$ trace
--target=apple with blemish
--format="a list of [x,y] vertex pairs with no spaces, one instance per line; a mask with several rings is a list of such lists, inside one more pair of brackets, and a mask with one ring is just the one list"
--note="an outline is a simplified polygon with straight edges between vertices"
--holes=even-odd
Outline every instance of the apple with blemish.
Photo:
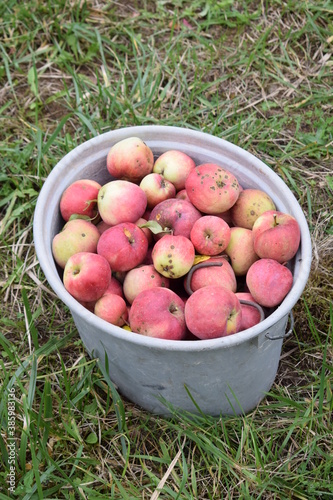
[[180,297],[174,292],[168,288],[156,287],[157,288],[147,289],[138,294],[132,303],[129,314],[129,322],[131,330],[139,334],[151,337],[170,340],[183,340],[186,334],[186,328],[184,312],[184,304]]
[[92,219],[96,217],[97,213],[97,201],[98,193],[101,187],[99,183],[90,179],[83,179],[75,181],[66,188],[63,193],[60,200],[60,211],[62,216],[65,221],[68,221],[72,215],[80,215]]
[[176,190],[175,186],[161,175],[157,173],[150,173],[144,177],[141,181],[139,185],[141,189],[145,192],[147,199],[147,205],[148,209],[152,209],[159,203],[165,200],[170,198],[174,198],[176,194]]
[[154,163],[153,172],[160,174],[174,185],[177,191],[184,189],[186,179],[191,170],[195,169],[195,163],[193,159],[182,151],[174,150],[169,150],[159,156]]
[[155,269],[162,275],[168,278],[175,279],[183,276],[188,273],[194,263],[195,251],[193,244],[189,239],[181,235],[165,235],[155,243],[152,252],[152,258]]
[[125,222],[134,222],[140,218],[145,212],[147,204],[147,197],[143,190],[137,185],[132,182],[124,180],[115,180],[103,185],[99,191],[98,196],[98,208],[100,216],[105,223],[112,226]]
[[263,258],[255,262],[249,269],[246,276],[246,283],[249,290],[255,301],[262,306],[270,308],[279,305],[291,289],[293,284],[293,276],[291,271],[285,266],[273,259]]
[[137,295],[144,290],[159,287],[169,288],[169,279],[157,272],[153,265],[150,265],[142,265],[131,270],[127,272],[123,284],[123,292],[127,300],[131,305]]
[[154,159],[153,152],[146,143],[137,137],[129,137],[118,142],[111,147],[107,155],[106,165],[109,173],[116,179],[129,181],[137,184],[148,174],[152,172],[154,163]]
[[110,283],[111,277],[111,269],[107,260],[99,254],[87,252],[80,252],[71,256],[68,260],[64,269],[63,282],[66,289],[74,298],[81,302],[92,302],[97,300],[104,294]]
[[257,218],[265,212],[271,210],[276,210],[276,206],[270,196],[265,192],[259,189],[252,189],[248,188],[241,191],[235,204],[230,208],[232,222],[234,226],[252,229],[253,225]]
[[[202,215],[191,203],[185,200],[175,198],[171,198],[162,202],[155,206],[151,212],[149,220],[158,222],[163,230],[172,232],[175,236],[182,235],[189,239],[191,230],[193,225]],[[165,235],[161,233],[154,236],[157,239]]]
[[231,265],[234,271],[236,276],[244,276],[252,264],[259,259],[258,255],[254,252],[254,243],[252,230],[241,227],[232,227],[230,231],[230,238],[229,243],[224,252],[229,256]]
[[206,215],[199,218],[194,224],[191,230],[190,238],[197,252],[204,255],[214,256],[223,252],[228,245],[230,238],[231,231],[229,225],[220,217]]
[[295,256],[299,248],[301,235],[299,225],[296,219],[289,214],[274,210],[270,210],[262,214],[255,222],[253,226],[254,250],[260,258],[266,258],[273,259],[281,263],[285,263]]
[[55,235],[52,241],[52,253],[57,264],[62,268],[64,268],[69,258],[76,253],[81,252],[87,252],[96,253],[100,234],[96,226],[92,222],[82,219],[75,219],[69,221],[65,224],[60,232]]
[[240,188],[237,178],[232,173],[221,166],[211,163],[205,163],[194,168],[189,174],[186,180],[185,187],[191,203],[199,210],[205,214],[213,215],[222,213],[230,209],[238,199]]
[[133,223],[129,222],[124,222],[110,228],[101,235],[97,247],[97,253],[106,258],[114,272],[119,272],[128,271],[142,263],[146,256],[148,245],[148,241],[143,231]]
[[240,302],[234,293],[228,289],[222,286],[206,286],[194,292],[188,299],[185,305],[185,316],[186,324],[191,333],[203,340],[219,338],[237,333],[240,328],[242,315]]
[[121,327],[127,324],[128,316],[128,311],[126,303],[124,299],[117,294],[105,293],[102,297],[97,300],[94,307],[94,314],[107,322],[116,326]]

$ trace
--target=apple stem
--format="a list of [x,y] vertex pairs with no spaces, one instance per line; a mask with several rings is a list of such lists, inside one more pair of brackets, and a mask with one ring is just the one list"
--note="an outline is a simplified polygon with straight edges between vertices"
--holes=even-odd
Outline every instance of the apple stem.
[[197,264],[193,266],[187,275],[184,286],[186,291],[188,295],[192,295],[194,293],[192,289],[191,288],[191,282],[192,276],[195,271],[200,268],[216,266],[220,267],[224,264],[221,262],[209,262],[205,261],[207,262],[202,262]]
[[274,221],[274,226],[275,226],[279,225],[276,219],[277,219],[277,214],[275,214],[273,215]]

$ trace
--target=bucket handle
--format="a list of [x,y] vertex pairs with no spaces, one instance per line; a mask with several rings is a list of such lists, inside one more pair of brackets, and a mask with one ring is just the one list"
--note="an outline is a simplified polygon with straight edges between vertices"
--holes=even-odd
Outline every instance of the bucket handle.
[[191,295],[194,293],[191,287],[191,281],[193,273],[198,269],[208,267],[220,267],[224,264],[221,262],[208,261],[203,261],[203,262],[193,265],[186,277],[184,284],[185,291],[189,294],[187,295]]
[[270,340],[275,340],[284,339],[289,337],[292,335],[294,327],[294,318],[293,311],[290,311],[288,318],[288,319],[290,323],[290,327],[288,331],[283,335],[272,337],[268,334],[270,333],[268,331],[265,335],[265,337]]

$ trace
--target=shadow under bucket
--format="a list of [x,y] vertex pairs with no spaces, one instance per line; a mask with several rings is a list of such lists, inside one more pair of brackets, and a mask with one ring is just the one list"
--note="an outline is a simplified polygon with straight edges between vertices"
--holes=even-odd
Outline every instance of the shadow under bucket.
[[[309,275],[311,263],[311,241],[308,226],[302,210],[295,197],[280,177],[259,159],[239,147],[219,138],[200,132],[176,127],[160,126],[140,126],[120,129],[103,134],[84,143],[65,156],[55,167],[47,178],[38,198],[34,219],[34,240],[37,256],[46,278],[55,293],[69,308],[83,343],[91,356],[98,357],[103,364],[107,354],[110,377],[122,395],[150,412],[165,415],[171,414],[168,407],[162,402],[161,398],[175,407],[194,413],[198,411],[193,399],[202,412],[213,416],[246,413],[253,409],[271,388],[277,373],[283,340],[291,310],[302,294]],[[155,158],[167,150],[180,150],[192,157],[197,165],[209,162],[219,164],[232,172],[244,188],[256,188],[265,191],[273,200],[278,210],[288,213],[297,219],[301,232],[301,242],[298,252],[290,264],[294,279],[292,289],[280,305],[262,322],[251,328],[231,336],[212,340],[188,341],[171,341],[146,337],[109,324],[80,305],[65,289],[53,258],[51,247],[53,237],[62,227],[64,223],[60,215],[59,204],[62,193],[75,180],[89,178],[103,184],[112,180],[106,168],[106,156],[112,145],[128,137],[141,137],[153,151]]]

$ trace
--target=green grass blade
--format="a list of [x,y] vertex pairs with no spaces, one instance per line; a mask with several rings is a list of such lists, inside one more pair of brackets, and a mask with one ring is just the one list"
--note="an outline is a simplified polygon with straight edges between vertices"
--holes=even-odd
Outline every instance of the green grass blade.
[[23,287],[22,290],[22,296],[25,309],[27,318],[27,323],[28,323],[27,327],[28,331],[27,332],[29,337],[31,333],[31,335],[34,347],[37,349],[39,348],[38,336],[38,332],[34,324],[33,317],[31,312],[29,303],[26,291]]

